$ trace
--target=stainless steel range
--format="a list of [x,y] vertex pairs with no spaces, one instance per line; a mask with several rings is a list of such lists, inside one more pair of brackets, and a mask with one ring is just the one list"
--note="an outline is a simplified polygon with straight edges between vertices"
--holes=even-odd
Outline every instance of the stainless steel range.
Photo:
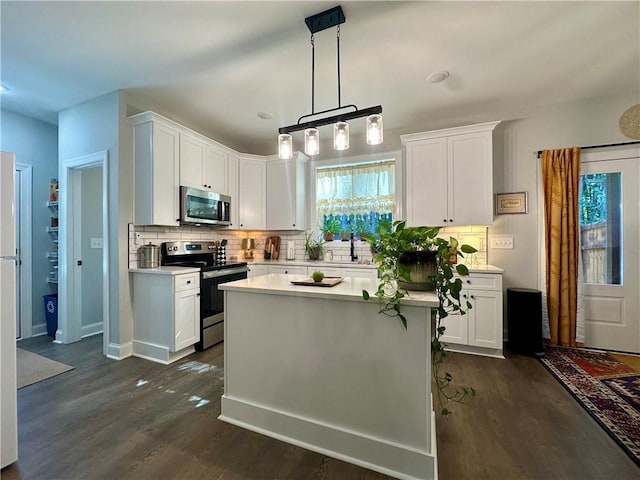
[[200,278],[200,316],[201,340],[195,345],[196,349],[201,351],[224,340],[224,292],[218,288],[219,284],[242,279],[246,279],[248,270],[246,262],[227,263],[225,251],[226,240],[221,242],[197,241],[166,242],[161,244],[161,266],[172,266],[197,267],[201,269]]

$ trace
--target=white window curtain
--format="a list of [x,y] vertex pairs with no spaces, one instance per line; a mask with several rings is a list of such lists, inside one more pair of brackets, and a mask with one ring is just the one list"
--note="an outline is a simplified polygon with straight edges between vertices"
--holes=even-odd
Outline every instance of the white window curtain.
[[316,196],[318,216],[344,214],[367,214],[371,212],[385,213],[394,211],[395,205],[395,164],[393,160],[373,163],[367,163],[348,166],[342,166],[318,168],[316,176]]

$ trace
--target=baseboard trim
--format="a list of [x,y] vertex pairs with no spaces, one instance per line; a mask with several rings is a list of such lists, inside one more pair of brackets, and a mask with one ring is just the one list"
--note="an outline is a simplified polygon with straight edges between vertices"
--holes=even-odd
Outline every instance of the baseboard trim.
[[[362,433],[349,430],[313,419],[299,416],[223,395],[222,399],[221,414],[218,419],[255,432],[328,456],[373,470],[396,478],[408,480],[429,480],[437,478],[436,458],[433,454]],[[431,437],[435,443],[435,433],[431,432]]]
[[185,348],[177,352],[171,352],[168,347],[153,344],[134,340],[133,343],[133,350],[132,354],[137,357],[167,365],[188,355],[196,351],[193,346]]
[[109,343],[107,350],[107,357],[111,359],[117,360],[121,360],[128,357],[132,356],[133,352],[132,343],[128,342],[124,344]]
[[465,345],[462,345],[444,342],[445,344],[445,350],[451,352],[470,354],[495,358],[504,359],[503,350],[501,349],[495,349]]
[[81,333],[81,337],[84,338],[98,334],[103,333],[103,323],[101,322],[91,324],[82,326]]
[[32,335],[33,337],[47,334],[47,327],[46,323],[41,323],[43,324],[33,325],[32,330]]

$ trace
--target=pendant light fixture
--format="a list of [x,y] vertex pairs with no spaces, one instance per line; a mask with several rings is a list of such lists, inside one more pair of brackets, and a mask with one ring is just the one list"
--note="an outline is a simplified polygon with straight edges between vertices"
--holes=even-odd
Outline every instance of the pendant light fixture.
[[[278,145],[278,152],[279,158],[286,159],[292,158],[293,144],[291,133],[303,130],[305,131],[305,145],[304,150],[307,155],[318,155],[320,142],[318,127],[334,124],[334,150],[345,150],[349,148],[349,127],[348,120],[366,117],[366,141],[368,145],[377,145],[382,143],[383,137],[382,106],[380,105],[359,110],[355,104],[341,105],[340,60],[340,25],[346,21],[341,5],[312,16],[305,18],[305,22],[311,34],[312,60],[312,96],[311,113],[300,117],[296,124],[279,128]],[[314,34],[318,32],[335,26],[337,31],[337,77],[338,107],[318,112],[315,111],[315,55]],[[333,113],[333,115],[318,118],[314,120],[302,121],[308,118],[320,116]],[[334,113],[343,110],[348,110],[341,113]]]

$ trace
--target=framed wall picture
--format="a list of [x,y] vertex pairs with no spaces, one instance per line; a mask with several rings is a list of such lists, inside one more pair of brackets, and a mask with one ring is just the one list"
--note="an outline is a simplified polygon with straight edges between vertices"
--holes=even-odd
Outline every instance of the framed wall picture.
[[496,214],[524,214],[528,213],[527,192],[515,192],[513,193],[504,193],[496,194]]

